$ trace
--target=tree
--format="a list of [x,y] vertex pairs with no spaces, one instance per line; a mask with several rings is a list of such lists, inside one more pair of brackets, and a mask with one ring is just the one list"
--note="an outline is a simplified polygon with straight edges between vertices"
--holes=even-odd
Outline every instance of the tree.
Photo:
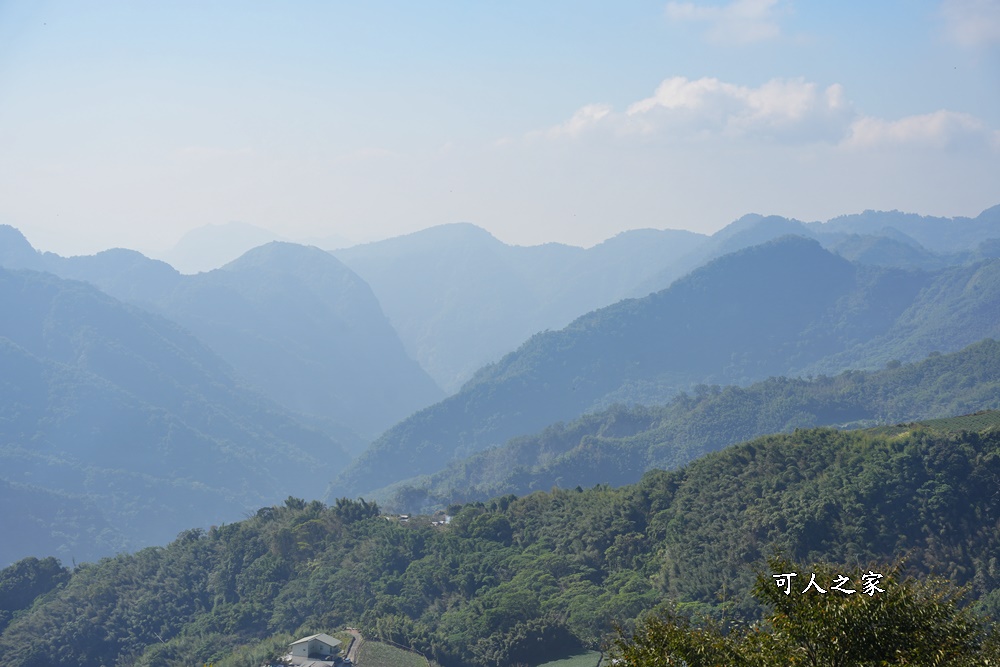
[[335,500],[334,512],[345,524],[349,524],[371,518],[379,516],[380,512],[379,506],[374,502],[370,503],[361,498],[356,501],[343,497]]
[[806,665],[812,667],[866,667],[904,665],[963,667],[1000,665],[1000,644],[994,624],[978,617],[961,604],[964,592],[945,580],[901,578],[899,566],[853,574],[826,563],[805,569],[778,558],[769,561],[770,571],[759,573],[753,593],[769,609],[763,620],[748,627],[725,627],[714,621],[695,622],[673,610],[648,617],[631,636],[620,631],[612,653],[627,667],[664,667],[676,664],[691,667],[763,667],[769,665]]

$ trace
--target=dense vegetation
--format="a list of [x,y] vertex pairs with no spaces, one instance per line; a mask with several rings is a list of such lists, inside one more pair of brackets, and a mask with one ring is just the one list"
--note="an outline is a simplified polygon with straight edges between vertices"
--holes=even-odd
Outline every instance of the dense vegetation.
[[700,383],[745,385],[768,377],[812,372],[839,373],[847,369],[881,367],[891,361],[916,361],[933,352],[952,352],[987,337],[1000,337],[1000,259],[935,273],[866,267],[851,263],[822,249],[816,242],[797,237],[784,238],[722,257],[678,280],[667,290],[590,313],[562,330],[539,334],[495,365],[483,369],[459,393],[410,417],[382,435],[339,479],[334,494],[367,493],[418,475],[432,474],[454,460],[502,444],[510,439],[615,403],[662,403]]
[[[458,506],[448,527],[382,518],[373,504],[341,500],[331,507],[294,499],[235,524],[185,532],[171,544],[78,567],[69,579],[16,616],[0,637],[0,662],[12,666],[39,664],[56,650],[62,662],[84,665],[202,663],[272,636],[331,630],[356,622],[368,636],[412,646],[444,665],[500,665],[525,660],[537,663],[601,644],[616,621],[626,627],[665,600],[718,617],[754,619],[760,612],[750,595],[757,569],[776,549],[800,562],[866,563],[907,554],[911,575],[934,573],[969,588],[980,609],[995,614],[1000,606],[997,523],[1000,518],[1000,431],[996,415],[912,425],[890,432],[806,430],[763,438],[704,457],[677,471],[648,473],[638,484],[618,489],[557,490]],[[981,432],[962,430],[974,423],[987,429]]]
[[[841,573],[853,571],[852,567],[817,564],[810,567],[796,566],[784,559],[773,558],[768,571],[759,572],[753,594],[770,608],[763,622],[741,627],[709,622],[698,625],[681,613],[671,610],[643,620],[634,633],[616,639],[613,660],[624,667],[667,667],[674,664],[689,667],[771,667],[777,665],[802,665],[810,667],[881,667],[913,665],[948,667],[986,667],[1000,664],[1000,634],[993,623],[980,618],[961,603],[962,591],[946,581],[900,577],[897,567],[860,570],[860,584]],[[804,590],[795,577],[810,575]]]
[[422,482],[397,488],[387,505],[399,511],[414,511],[511,493],[521,495],[555,486],[610,484],[614,486],[636,482],[645,470],[675,468],[711,451],[766,434],[825,425],[855,427],[881,423],[907,422],[986,409],[1000,409],[1000,343],[989,339],[949,355],[936,354],[916,364],[891,363],[889,368],[873,372],[849,371],[834,377],[821,376],[809,379],[774,378],[745,387],[700,386],[662,406],[629,408],[621,405],[562,424],[556,424],[535,435],[522,437],[452,464]]

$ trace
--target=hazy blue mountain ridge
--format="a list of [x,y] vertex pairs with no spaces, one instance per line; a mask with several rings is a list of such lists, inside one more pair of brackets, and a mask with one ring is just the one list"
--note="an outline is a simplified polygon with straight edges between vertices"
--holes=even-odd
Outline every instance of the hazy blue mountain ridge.
[[[350,459],[343,446],[319,431],[302,426],[288,412],[237,382],[229,365],[177,324],[112,298],[91,285],[43,273],[0,269],[0,299],[5,315],[0,324],[0,477],[30,487],[18,490],[22,496],[33,488],[86,497],[102,510],[104,522],[133,546],[164,541],[186,526],[237,519],[245,511],[305,488],[321,489]],[[60,557],[92,558],[109,553],[106,548],[119,543],[103,534],[102,522],[94,522],[92,532],[64,536]],[[25,535],[9,542],[2,553],[9,559],[39,552]],[[8,516],[0,532],[7,535],[23,517]],[[40,520],[59,532],[62,519],[53,515]]]
[[980,247],[983,243],[1000,238],[1000,205],[986,210],[975,218],[944,218],[902,213],[898,211],[867,211],[861,214],[837,217],[826,222],[804,222],[773,215],[747,214],[727,225],[673,263],[662,266],[660,270],[634,289],[632,295],[639,296],[666,288],[675,280],[714,258],[790,234],[816,239],[826,248],[854,261],[875,266],[934,269],[981,259]]
[[634,286],[702,241],[703,236],[689,232],[668,230],[637,230],[626,232],[588,249],[552,243],[528,247],[506,245],[479,227],[466,223],[439,226],[404,236],[336,251],[335,255],[368,281],[411,355],[447,390],[456,390],[483,364],[496,360],[539,331],[562,327],[580,315],[630,295]]
[[166,264],[129,250],[115,249],[88,256],[62,258],[51,253],[36,253],[19,232],[7,226],[0,235],[0,264],[13,268],[39,268],[64,277],[88,281],[113,296],[158,313],[184,326],[233,366],[239,375],[286,408],[307,414],[339,437],[344,426],[370,437],[444,394],[407,353],[368,285],[334,257],[319,249],[279,242],[259,246],[218,270],[184,276]]
[[236,259],[253,248],[275,241],[289,241],[280,235],[254,225],[237,221],[232,221],[227,223],[206,225],[191,230],[182,236],[174,246],[169,249],[153,254],[158,258],[168,263],[182,273],[189,274],[214,270]]
[[254,249],[220,269],[191,277],[158,304],[160,311],[192,330],[257,386],[262,387],[268,395],[295,410],[332,419],[371,435],[444,395],[429,377],[407,354],[367,283],[337,260],[320,249],[275,242]]
[[[745,215],[710,236],[674,230],[632,230],[587,249],[552,243],[529,247],[507,246],[479,227],[466,223],[444,225],[383,241],[338,250],[333,253],[369,282],[408,351],[446,391],[456,391],[484,364],[494,362],[539,331],[563,328],[578,316],[628,297],[640,297],[667,288],[676,280],[718,257],[790,234],[811,238],[844,257],[864,265],[934,270],[983,258],[977,246],[991,238],[1000,238],[1000,227],[990,221],[997,215],[987,210],[975,220],[932,218],[889,212],[868,212],[855,218],[839,218],[829,223],[807,223],[779,216]],[[963,242],[941,242],[951,227],[963,227]],[[914,229],[926,245],[899,229]]]
[[868,211],[858,214],[840,216],[823,223],[809,223],[810,228],[820,228],[834,232],[841,232],[884,235],[881,231],[888,226],[912,238],[925,247],[937,252],[953,252],[973,249],[985,240],[1000,238],[1000,204],[982,211],[976,218],[961,217],[949,218],[925,216],[897,211]]

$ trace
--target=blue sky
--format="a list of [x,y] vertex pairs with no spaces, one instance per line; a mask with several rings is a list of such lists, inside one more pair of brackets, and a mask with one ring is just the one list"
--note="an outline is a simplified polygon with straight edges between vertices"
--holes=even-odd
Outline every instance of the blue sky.
[[85,253],[116,245],[148,250],[168,247],[192,227],[240,220],[294,239],[335,235],[365,242],[456,220],[477,223],[509,243],[557,241],[587,246],[631,227],[683,228],[710,233],[748,211],[814,220],[869,209],[897,209],[935,215],[975,215],[1000,199],[1000,0],[923,0],[827,3],[769,0],[706,2],[164,2],[35,2],[0,2],[0,222],[16,225],[38,246],[64,253]]

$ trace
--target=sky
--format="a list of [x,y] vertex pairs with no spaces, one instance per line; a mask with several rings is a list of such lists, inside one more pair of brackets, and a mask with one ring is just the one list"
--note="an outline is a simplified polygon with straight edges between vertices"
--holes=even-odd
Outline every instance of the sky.
[[124,246],[150,252],[171,247],[187,230],[239,220],[293,239],[335,236],[362,243],[459,220],[477,224],[507,243],[527,245],[553,241],[589,246],[628,228],[672,228],[711,233],[746,213],[777,214],[808,221],[871,209],[970,217],[1000,202],[1000,0],[892,0],[827,3],[796,0],[670,1],[455,1],[145,2],[105,0],[96,3],[0,0],[0,222],[18,227],[36,247],[66,255]]

